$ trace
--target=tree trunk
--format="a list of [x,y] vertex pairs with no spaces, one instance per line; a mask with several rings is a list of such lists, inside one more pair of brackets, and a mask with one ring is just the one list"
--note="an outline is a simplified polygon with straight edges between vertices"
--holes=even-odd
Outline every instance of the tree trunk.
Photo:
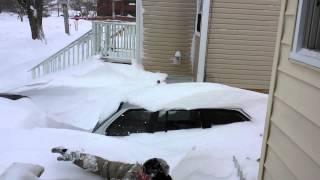
[[64,17],[65,32],[65,33],[69,35],[70,35],[69,26],[69,17],[67,4],[62,4]]
[[44,34],[42,26],[43,5],[43,0],[18,0],[19,4],[25,9],[28,17],[31,31],[32,39],[40,39],[40,40],[44,39]]

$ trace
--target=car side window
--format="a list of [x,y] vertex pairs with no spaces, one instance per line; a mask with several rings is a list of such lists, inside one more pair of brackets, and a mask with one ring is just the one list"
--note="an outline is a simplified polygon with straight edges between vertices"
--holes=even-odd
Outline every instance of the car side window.
[[167,111],[160,111],[159,113],[158,120],[156,123],[157,125],[153,127],[158,127],[158,129],[154,131],[178,130],[181,129],[197,128],[201,128],[201,123],[196,111],[194,110],[169,110]]
[[244,115],[238,111],[230,109],[199,109],[201,119],[202,127],[205,128],[210,128],[212,125],[216,125],[227,124],[238,122],[248,121],[251,119],[249,119]]
[[124,136],[129,135],[133,133],[138,133],[149,132],[150,126],[150,119],[152,114],[153,113],[143,109],[133,109],[127,111],[121,115],[108,127],[106,131],[106,135],[113,136]]

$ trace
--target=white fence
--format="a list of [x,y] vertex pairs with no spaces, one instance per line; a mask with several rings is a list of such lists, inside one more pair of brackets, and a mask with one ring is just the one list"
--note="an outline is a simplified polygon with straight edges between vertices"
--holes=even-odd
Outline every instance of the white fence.
[[77,65],[89,59],[94,53],[95,52],[92,39],[92,32],[91,30],[76,40],[74,41],[64,48],[35,66],[30,70],[32,73],[32,77],[33,79],[55,72],[60,71],[67,68],[71,66]]
[[101,58],[105,58],[110,60],[124,62],[131,62],[131,60],[136,58],[136,42],[137,38],[136,27],[136,23],[134,22],[123,23],[119,22],[104,22],[95,21],[93,24],[94,43],[96,47],[96,52],[101,54]]

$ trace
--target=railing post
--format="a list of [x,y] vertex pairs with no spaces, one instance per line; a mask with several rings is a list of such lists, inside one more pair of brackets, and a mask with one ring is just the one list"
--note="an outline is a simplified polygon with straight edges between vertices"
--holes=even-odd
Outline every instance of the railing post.
[[98,54],[96,53],[97,49],[96,51],[96,46],[97,38],[96,40],[97,37],[96,22],[93,21],[92,24],[92,55]]
[[86,39],[86,59],[90,58],[89,57],[89,39]]
[[85,61],[84,60],[84,42],[82,42],[81,45],[81,51],[82,49],[81,56],[81,62]]
[[101,53],[101,41],[102,37],[101,39],[102,35],[102,28],[101,24],[97,24],[97,45],[96,43],[97,54]]
[[107,54],[106,55],[108,54],[110,46],[111,35],[110,34],[110,24],[106,24],[106,28],[105,39],[105,46],[106,52]]

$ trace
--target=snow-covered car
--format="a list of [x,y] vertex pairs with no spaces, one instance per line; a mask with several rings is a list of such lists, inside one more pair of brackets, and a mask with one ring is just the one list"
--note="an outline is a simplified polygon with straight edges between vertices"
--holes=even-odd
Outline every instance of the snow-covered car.
[[122,103],[117,111],[111,116],[103,121],[98,122],[92,132],[110,136],[125,136],[134,133],[150,133],[162,131],[198,128],[209,128],[215,125],[228,124],[237,122],[250,121],[252,116],[244,109],[247,103],[256,98],[255,93],[248,91],[219,84],[205,83],[181,83],[177,84],[166,84],[157,86],[140,93],[134,95],[128,99],[128,103]]
[[237,122],[250,121],[251,118],[244,110],[235,108],[212,108],[180,109],[166,109],[153,112],[145,109],[141,107],[125,103],[123,103],[117,112],[109,118],[100,123],[99,122],[92,132],[96,133],[111,136],[124,136],[129,135],[133,133],[150,133],[162,131],[186,129],[197,128],[209,128],[215,125],[227,124]]
[[[234,162],[234,156],[246,179],[256,179],[258,171],[262,140],[262,136],[264,128],[267,103],[267,95],[218,84],[202,83],[183,83],[179,84],[166,84],[148,88],[131,94],[125,97],[127,104],[123,105],[121,109],[136,107],[151,112],[164,112],[172,110],[187,110],[191,112],[195,109],[224,109],[235,110],[245,117],[251,117],[249,121],[218,126],[214,126],[205,129],[197,128],[185,130],[153,133],[141,133],[118,138],[80,131],[60,129],[5,129],[1,129],[0,136],[0,175],[13,163],[18,162],[36,164],[44,167],[45,171],[40,179],[103,179],[95,175],[85,171],[69,162],[57,162],[56,155],[51,153],[51,148],[61,146],[100,156],[111,160],[131,163],[142,162],[150,158],[157,157],[165,159],[171,167],[170,173],[175,180],[232,180],[239,179],[238,172]],[[6,107],[12,100],[3,99]],[[21,100],[31,100],[26,97]],[[9,118],[8,124],[12,122]]]

